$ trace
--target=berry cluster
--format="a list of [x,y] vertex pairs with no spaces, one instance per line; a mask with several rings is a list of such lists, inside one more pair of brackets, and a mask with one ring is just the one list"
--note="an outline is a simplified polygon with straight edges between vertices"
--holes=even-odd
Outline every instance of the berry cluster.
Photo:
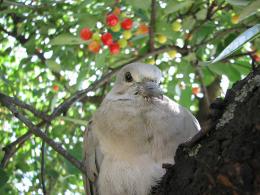
[[[111,54],[115,55],[120,53],[120,49],[124,48],[132,44],[128,41],[132,38],[133,21],[131,18],[125,17],[122,16],[120,8],[116,7],[113,11],[107,15],[105,19],[106,25],[108,28],[107,32],[102,33],[101,36],[98,32],[94,33],[93,33],[90,28],[86,27],[82,28],[80,31],[80,36],[82,40],[91,42],[88,45],[88,50],[93,53],[98,53],[102,46],[102,43],[104,46],[108,46],[109,50]],[[141,35],[146,34],[149,32],[149,27],[145,24],[139,24],[139,25],[136,30],[135,34],[137,35]],[[121,37],[119,40],[115,40],[114,37],[114,33],[117,33],[121,31]]]

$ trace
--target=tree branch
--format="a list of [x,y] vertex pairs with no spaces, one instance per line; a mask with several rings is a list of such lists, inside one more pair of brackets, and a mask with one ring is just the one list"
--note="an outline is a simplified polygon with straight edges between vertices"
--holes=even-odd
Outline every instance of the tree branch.
[[[13,155],[22,147],[26,140],[27,140],[31,137],[32,133],[33,132],[29,131],[23,135],[13,142],[4,147],[3,150],[5,153],[0,165],[0,167],[5,168]],[[37,127],[41,127],[46,122],[42,122],[38,124]]]
[[83,173],[86,174],[86,170],[84,164],[83,164],[68,152],[60,145],[62,144],[57,143],[50,138],[36,126],[27,118],[20,113],[15,107],[14,105],[10,104],[5,95],[0,95],[0,101],[2,104],[4,106],[10,110],[16,118],[17,118],[27,126],[32,133],[43,140],[49,145],[57,152],[70,162],[76,167]]
[[[45,177],[46,173],[45,168],[45,142],[43,139],[41,149],[41,180],[42,190],[44,195],[47,195],[45,183]],[[46,135],[47,134],[49,126],[50,125],[47,125],[45,131]]]
[[23,144],[31,135],[30,131],[29,133],[28,131],[27,133],[20,137],[14,142],[6,146],[2,149],[5,153],[0,165],[1,168],[5,168],[11,158],[16,152]]
[[149,41],[150,51],[154,51],[155,47],[154,46],[154,34],[155,30],[156,18],[156,0],[152,0],[151,3],[151,14],[150,19],[149,34]]
[[29,5],[23,4],[24,3],[13,2],[15,1],[2,0],[2,2],[0,2],[9,6],[13,6],[22,7],[31,8],[32,9],[37,8],[37,7]]
[[48,194],[46,193],[45,180],[45,174],[46,176],[45,171],[45,143],[46,142],[42,141],[41,152],[41,184],[43,193],[44,195]]
[[[11,98],[7,97],[7,101],[10,103],[15,104],[15,105],[25,109],[29,111],[35,115],[36,116],[40,118],[45,121],[49,121],[50,119],[48,115],[43,112],[37,110],[32,106],[21,101],[15,97]],[[2,95],[4,94],[0,92],[0,95]]]
[[206,106],[205,104],[205,106],[207,109],[210,105],[210,101],[206,85],[204,84],[203,75],[203,74],[198,64],[198,62],[196,59],[196,63],[195,61],[194,66],[196,71],[196,75],[198,76],[199,81],[201,85],[202,90],[204,97]]

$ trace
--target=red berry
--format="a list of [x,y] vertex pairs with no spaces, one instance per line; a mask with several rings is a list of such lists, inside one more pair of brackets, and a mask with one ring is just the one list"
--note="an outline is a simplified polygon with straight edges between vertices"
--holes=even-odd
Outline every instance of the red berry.
[[255,55],[253,55],[253,57],[256,62],[260,62],[260,50],[256,51]]
[[140,24],[137,30],[136,34],[139,35],[147,34],[149,31],[149,27],[145,24]]
[[259,57],[256,53],[256,55],[253,55],[253,58],[255,62],[260,62],[260,55]]
[[107,32],[108,33],[104,33],[101,37],[101,39],[104,45],[108,45],[108,46],[112,44],[113,43],[113,39],[112,34],[111,34]]
[[93,52],[94,53],[98,53],[101,47],[100,43],[97,41],[92,41],[88,46],[89,51]]
[[119,21],[118,17],[114,14],[109,14],[108,16],[107,14],[106,21],[107,25],[110,26],[115,26],[118,22]]
[[89,40],[92,36],[92,32],[89,28],[85,27],[86,28],[81,29],[80,34],[81,39],[84,40]]
[[59,86],[58,85],[54,85],[53,88],[53,89],[56,93],[59,89]]
[[192,88],[192,92],[194,95],[198,95],[200,92],[200,88],[198,87],[194,87]]
[[121,24],[121,27],[125,30],[130,30],[132,27],[133,23],[132,19],[128,18],[127,18],[123,20]]
[[113,14],[118,15],[120,15],[121,11],[120,8],[116,7],[113,12]]
[[112,43],[109,47],[110,53],[114,55],[119,53],[120,51],[120,47],[118,43],[116,42],[114,43]]

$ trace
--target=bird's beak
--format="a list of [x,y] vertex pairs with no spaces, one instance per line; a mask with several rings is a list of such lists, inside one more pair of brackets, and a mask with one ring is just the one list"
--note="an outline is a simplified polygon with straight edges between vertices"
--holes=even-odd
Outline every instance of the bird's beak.
[[142,95],[145,98],[149,98],[147,99],[154,97],[161,99],[163,99],[163,92],[159,85],[157,83],[150,81],[145,81],[140,83],[139,82],[138,89],[138,94]]

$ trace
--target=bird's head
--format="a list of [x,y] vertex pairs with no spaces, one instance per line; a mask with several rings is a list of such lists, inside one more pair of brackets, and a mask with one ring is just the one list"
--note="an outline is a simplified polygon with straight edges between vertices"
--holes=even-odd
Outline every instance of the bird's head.
[[161,71],[156,66],[140,63],[131,63],[133,64],[129,64],[124,67],[118,72],[116,81],[114,86],[112,90],[109,95],[114,99],[122,99],[120,100],[134,99],[138,97],[142,97],[147,100],[149,100],[153,98],[157,98],[162,99],[163,95],[163,92],[159,85],[162,75]]

